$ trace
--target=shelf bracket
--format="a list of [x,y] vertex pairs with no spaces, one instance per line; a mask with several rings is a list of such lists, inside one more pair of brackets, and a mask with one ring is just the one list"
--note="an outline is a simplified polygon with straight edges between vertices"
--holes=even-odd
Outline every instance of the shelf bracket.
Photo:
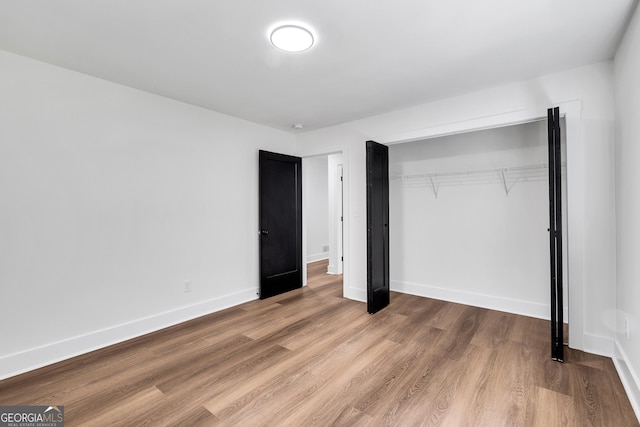
[[502,168],[501,171],[502,180],[504,185],[505,194],[508,196],[509,192],[506,176],[505,174],[506,168]]
[[438,196],[438,187],[435,183],[433,177],[434,176],[429,176],[429,181],[430,179],[431,184],[434,194],[434,195],[437,200]]

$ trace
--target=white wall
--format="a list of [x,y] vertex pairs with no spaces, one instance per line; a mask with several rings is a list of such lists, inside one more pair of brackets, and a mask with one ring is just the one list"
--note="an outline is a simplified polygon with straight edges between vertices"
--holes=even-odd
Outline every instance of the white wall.
[[442,133],[472,129],[493,121],[500,123],[502,116],[518,117],[532,111],[539,111],[539,116],[545,116],[548,107],[577,100],[582,107],[577,122],[580,157],[584,159],[584,174],[582,182],[573,182],[584,191],[584,197],[574,211],[584,218],[582,229],[584,253],[579,265],[581,270],[568,274],[581,277],[584,298],[580,311],[584,318],[583,330],[573,332],[582,335],[584,343],[580,348],[604,354],[612,354],[615,331],[615,255],[614,160],[613,63],[603,62],[518,83],[514,83],[415,107],[298,135],[298,153],[305,156],[331,151],[343,151],[345,155],[346,224],[344,296],[366,301],[366,225],[365,140],[372,139],[382,142],[392,142],[436,132]]
[[[292,153],[295,139],[289,134],[0,51],[0,299],[2,306],[0,313],[0,378],[172,324],[256,297],[258,282],[258,153],[258,149]],[[192,292],[184,293],[184,281],[191,280]]]
[[[389,151],[390,171],[390,251],[391,289],[414,294],[520,313],[541,318],[549,318],[550,309],[549,286],[549,222],[547,126],[546,120],[393,145]],[[534,165],[538,167],[520,170],[514,168]],[[423,174],[437,174],[426,179]],[[566,201],[566,186],[563,195]]]
[[324,248],[329,245],[328,202],[328,160],[326,156],[303,159],[304,193],[303,197],[305,201],[305,217],[307,233],[306,244],[307,251],[306,262],[311,262],[329,258],[329,251]]
[[[618,332],[616,336],[616,357],[617,365],[622,372],[621,376],[638,417],[640,417],[640,219],[640,138],[640,54],[640,11],[637,9],[615,58],[616,136],[616,166],[617,270],[617,308]],[[629,337],[626,332],[627,328],[628,321]]]

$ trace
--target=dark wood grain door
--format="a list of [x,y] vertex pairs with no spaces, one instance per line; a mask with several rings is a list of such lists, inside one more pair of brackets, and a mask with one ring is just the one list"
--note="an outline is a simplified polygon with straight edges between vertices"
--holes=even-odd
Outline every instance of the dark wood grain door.
[[367,203],[367,309],[369,313],[374,313],[389,305],[389,200],[388,147],[373,141],[366,141]]
[[302,287],[302,191],[301,158],[260,150],[259,155],[259,229],[260,239],[260,298],[262,299]]

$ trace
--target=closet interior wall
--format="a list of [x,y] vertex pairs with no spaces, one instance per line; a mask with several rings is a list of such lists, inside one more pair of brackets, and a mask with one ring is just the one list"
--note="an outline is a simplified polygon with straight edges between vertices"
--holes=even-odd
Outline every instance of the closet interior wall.
[[[511,126],[465,133],[390,146],[390,268],[392,290],[549,319],[550,302],[549,287],[549,266],[547,140],[547,121],[540,121]],[[563,211],[566,212],[566,169],[563,169]],[[563,158],[566,158],[566,145],[562,144]]]

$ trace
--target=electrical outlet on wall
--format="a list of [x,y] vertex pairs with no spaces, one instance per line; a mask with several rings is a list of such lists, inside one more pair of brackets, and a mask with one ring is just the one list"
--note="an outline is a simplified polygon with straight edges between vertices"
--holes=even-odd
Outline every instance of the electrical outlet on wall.
[[192,284],[191,280],[186,280],[184,284],[184,293],[188,293],[192,291]]

